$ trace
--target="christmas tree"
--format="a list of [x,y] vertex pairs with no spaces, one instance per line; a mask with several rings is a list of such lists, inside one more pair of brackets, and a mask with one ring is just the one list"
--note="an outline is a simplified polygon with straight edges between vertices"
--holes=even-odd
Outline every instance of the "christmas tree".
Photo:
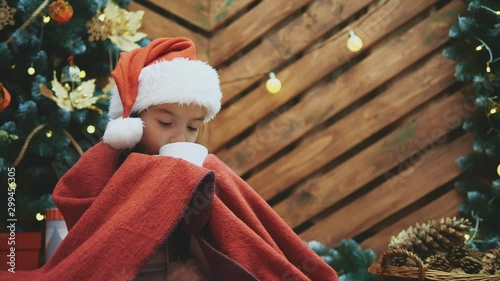
[[465,178],[455,183],[457,189],[464,194],[466,199],[460,208],[461,213],[471,218],[476,224],[475,244],[490,247],[499,245],[500,229],[500,160],[500,102],[499,98],[500,90],[500,2],[496,0],[469,0],[467,13],[458,17],[457,21],[449,31],[449,35],[453,38],[452,43],[444,51],[444,56],[457,61],[455,75],[457,80],[472,85],[474,93],[474,100],[470,102],[478,109],[476,115],[470,120],[463,124],[464,129],[474,134],[473,153],[465,155],[457,160],[459,165],[465,172]]
[[2,202],[8,202],[10,208],[2,209],[2,225],[8,218],[16,217],[18,230],[40,230],[44,225],[35,218],[41,219],[45,209],[52,206],[51,195],[57,181],[79,158],[84,151],[100,140],[108,119],[106,113],[109,102],[108,94],[112,86],[110,76],[120,52],[146,45],[150,41],[145,34],[137,31],[141,25],[143,11],[131,12],[125,10],[131,0],[73,0],[69,2],[62,0],[0,0],[0,166],[2,177]]

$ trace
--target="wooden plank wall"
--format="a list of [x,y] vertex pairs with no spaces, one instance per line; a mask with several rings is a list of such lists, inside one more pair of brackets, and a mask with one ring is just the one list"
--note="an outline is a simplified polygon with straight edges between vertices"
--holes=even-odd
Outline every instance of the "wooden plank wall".
[[[463,101],[470,90],[454,81],[454,63],[442,57],[442,51],[448,40],[448,29],[465,8],[460,0],[424,0],[418,1],[396,0],[282,0],[253,1],[199,0],[181,1],[139,0],[131,3],[130,10],[145,10],[142,30],[152,38],[167,36],[188,36],[197,44],[199,58],[208,62],[218,69],[224,96],[222,111],[205,130],[202,142],[249,183],[303,239],[320,241],[334,248],[342,239],[355,238],[364,248],[372,248],[378,253],[385,250],[391,236],[415,223],[457,214],[458,206],[463,199],[453,188],[453,183],[462,172],[454,161],[471,150],[472,137],[460,129],[461,123],[472,115],[476,109]],[[283,82],[283,90],[274,96],[266,91],[265,82],[271,70]],[[350,29],[363,39],[363,49],[356,53],[349,51],[345,45]]]

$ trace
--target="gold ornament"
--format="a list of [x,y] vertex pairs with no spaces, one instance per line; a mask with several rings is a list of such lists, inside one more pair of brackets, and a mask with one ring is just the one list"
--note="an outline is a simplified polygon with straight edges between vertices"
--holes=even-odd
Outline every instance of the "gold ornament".
[[72,17],[74,12],[72,6],[67,2],[63,0],[55,0],[54,2],[50,4],[49,9],[49,16],[57,22],[61,24],[63,24],[69,21]]
[[97,41],[103,41],[107,39],[111,34],[112,22],[105,14],[101,13],[100,14],[96,14],[86,25],[88,32],[89,36],[89,40],[90,42]]
[[0,6],[0,30],[2,30],[4,26],[9,25],[14,25],[15,23],[13,16],[15,14],[16,10],[15,8],[12,8],[7,5],[8,4],[6,0],[2,0]]
[[11,95],[3,85],[4,84],[0,83],[0,112],[1,112],[6,108],[7,108],[11,101]]
[[39,85],[41,93],[45,96],[51,99],[56,102],[59,107],[71,112],[77,109],[89,109],[97,111],[100,113],[103,111],[93,105],[97,102],[97,101],[103,97],[94,97],[95,87],[95,79],[85,81],[75,88],[65,87],[58,81],[56,77],[56,73],[54,71],[54,78],[52,82],[52,91],[47,88],[43,83]]
[[141,27],[144,11],[130,12],[121,8],[112,1],[109,1],[103,12],[103,13],[107,19],[111,19],[111,33],[108,37],[112,42],[125,52],[128,52],[141,46],[134,42],[136,42],[147,37],[147,33],[140,32],[136,31]]

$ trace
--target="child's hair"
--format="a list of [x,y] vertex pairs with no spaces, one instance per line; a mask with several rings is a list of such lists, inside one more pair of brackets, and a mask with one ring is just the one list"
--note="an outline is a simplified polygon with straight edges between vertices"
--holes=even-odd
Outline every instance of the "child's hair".
[[204,62],[197,60],[195,47],[193,42],[186,38],[159,38],[149,43],[146,47],[136,49],[128,53],[121,53],[117,66],[112,74],[117,86],[112,91],[108,115],[110,119],[103,137],[104,142],[117,149],[134,149],[141,139],[143,131],[143,124],[139,116],[134,116],[132,112],[140,112],[154,105],[166,103],[193,104],[201,106],[207,110],[204,119],[204,123],[210,122],[220,110],[222,96],[217,71]]

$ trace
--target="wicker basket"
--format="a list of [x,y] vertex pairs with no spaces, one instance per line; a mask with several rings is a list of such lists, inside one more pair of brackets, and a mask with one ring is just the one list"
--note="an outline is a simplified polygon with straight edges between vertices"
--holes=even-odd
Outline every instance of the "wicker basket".
[[[461,281],[500,281],[500,275],[467,274],[463,273],[453,273],[442,271],[427,269],[422,260],[418,256],[411,252],[405,250],[401,250],[389,250],[380,255],[379,262],[371,265],[368,270],[369,272],[378,276],[380,280],[387,281],[411,280],[426,281],[442,281],[446,280]],[[396,257],[397,256],[407,257],[415,261],[418,267],[393,266],[387,264],[390,258]]]

